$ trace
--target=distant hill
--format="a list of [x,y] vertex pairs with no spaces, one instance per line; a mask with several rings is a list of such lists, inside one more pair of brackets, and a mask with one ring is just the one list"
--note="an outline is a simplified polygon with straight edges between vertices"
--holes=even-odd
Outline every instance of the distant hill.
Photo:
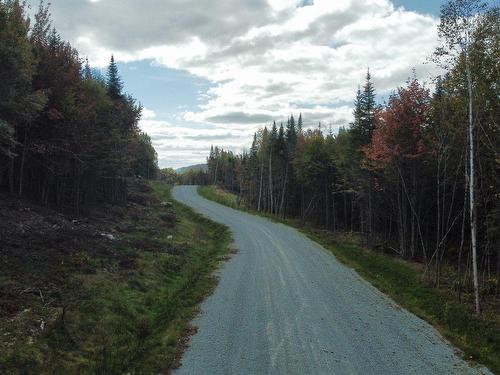
[[186,173],[190,171],[207,171],[208,169],[208,168],[207,164],[199,164],[195,165],[179,168],[175,171],[179,174],[183,174]]

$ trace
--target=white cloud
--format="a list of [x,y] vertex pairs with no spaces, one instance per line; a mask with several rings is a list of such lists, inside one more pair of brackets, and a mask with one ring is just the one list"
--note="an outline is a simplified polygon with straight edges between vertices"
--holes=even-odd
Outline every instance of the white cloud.
[[[238,149],[251,141],[251,132],[272,119],[283,120],[292,113],[303,113],[306,124],[347,124],[351,118],[351,106],[358,84],[363,83],[366,68],[370,67],[378,94],[386,96],[412,74],[412,68],[424,79],[435,72],[432,66],[422,64],[436,47],[436,18],[395,8],[389,0],[316,0],[307,2],[296,0],[181,0],[159,1],[109,0],[90,3],[83,0],[52,0],[55,25],[93,64],[105,65],[112,51],[120,61],[153,59],[159,64],[171,68],[182,69],[211,81],[215,86],[200,95],[208,98],[198,111],[178,112],[186,122],[213,125],[213,130],[177,128],[163,122],[153,121],[154,114],[146,110],[142,126],[150,132],[163,160],[174,152],[168,150],[169,145],[182,156],[168,163],[175,164],[180,159],[186,164],[189,146],[198,159],[200,149],[208,149],[211,143],[224,145]],[[178,136],[174,139],[157,138],[162,136]]]
[[146,120],[150,120],[155,118],[156,117],[156,113],[154,111],[147,108],[143,108],[142,113],[142,119]]
[[212,144],[221,146],[227,149],[231,149],[236,152],[241,152],[247,145],[255,130],[254,128],[242,128],[238,129],[226,128],[190,128],[173,125],[165,121],[143,119],[140,123],[140,128],[151,136],[153,144],[159,155],[159,160],[162,166],[180,167],[194,163],[205,161]]

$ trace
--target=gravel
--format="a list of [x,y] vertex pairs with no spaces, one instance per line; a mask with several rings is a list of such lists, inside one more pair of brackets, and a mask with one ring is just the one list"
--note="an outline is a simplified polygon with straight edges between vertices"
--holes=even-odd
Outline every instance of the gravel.
[[193,322],[199,328],[183,358],[182,365],[174,374],[374,374],[388,375],[417,374],[491,374],[487,369],[472,367],[461,359],[453,348],[427,323],[403,309],[358,276],[356,272],[339,263],[331,254],[293,228],[223,206],[200,197],[194,186],[178,186],[173,189],[173,197],[213,220],[226,225],[231,229],[238,253],[220,269],[220,282],[215,292],[202,304],[202,314]]

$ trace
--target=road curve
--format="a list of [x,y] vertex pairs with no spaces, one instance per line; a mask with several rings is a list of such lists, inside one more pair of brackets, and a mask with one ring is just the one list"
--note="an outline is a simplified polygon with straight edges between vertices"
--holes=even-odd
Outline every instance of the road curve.
[[330,374],[391,375],[416,374],[420,375],[467,374],[482,374],[488,371],[472,368],[457,356],[454,351],[429,324],[399,307],[387,297],[363,280],[352,270],[341,264],[319,245],[290,227],[232,209],[207,200],[199,196],[194,186],[177,186],[173,191],[174,198],[208,217],[229,227],[233,234],[238,253],[221,268],[218,289],[202,304],[202,313],[194,322],[199,328],[183,358],[182,365],[174,374],[204,375],[219,374]]

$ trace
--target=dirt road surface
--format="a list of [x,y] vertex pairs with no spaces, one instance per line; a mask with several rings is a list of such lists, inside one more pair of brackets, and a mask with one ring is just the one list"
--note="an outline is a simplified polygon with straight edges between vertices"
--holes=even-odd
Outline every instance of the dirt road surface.
[[429,324],[399,307],[391,300],[362,279],[352,270],[341,264],[321,246],[305,237],[293,228],[223,206],[200,197],[195,186],[180,186],[173,189],[174,198],[213,220],[227,225],[233,233],[237,254],[223,266],[220,272],[220,281],[215,293],[204,302],[201,315],[193,322],[199,328],[183,358],[182,364],[175,374],[287,374],[326,374],[395,375],[414,374],[418,375],[471,374],[489,373],[484,369],[475,369],[466,364]]

